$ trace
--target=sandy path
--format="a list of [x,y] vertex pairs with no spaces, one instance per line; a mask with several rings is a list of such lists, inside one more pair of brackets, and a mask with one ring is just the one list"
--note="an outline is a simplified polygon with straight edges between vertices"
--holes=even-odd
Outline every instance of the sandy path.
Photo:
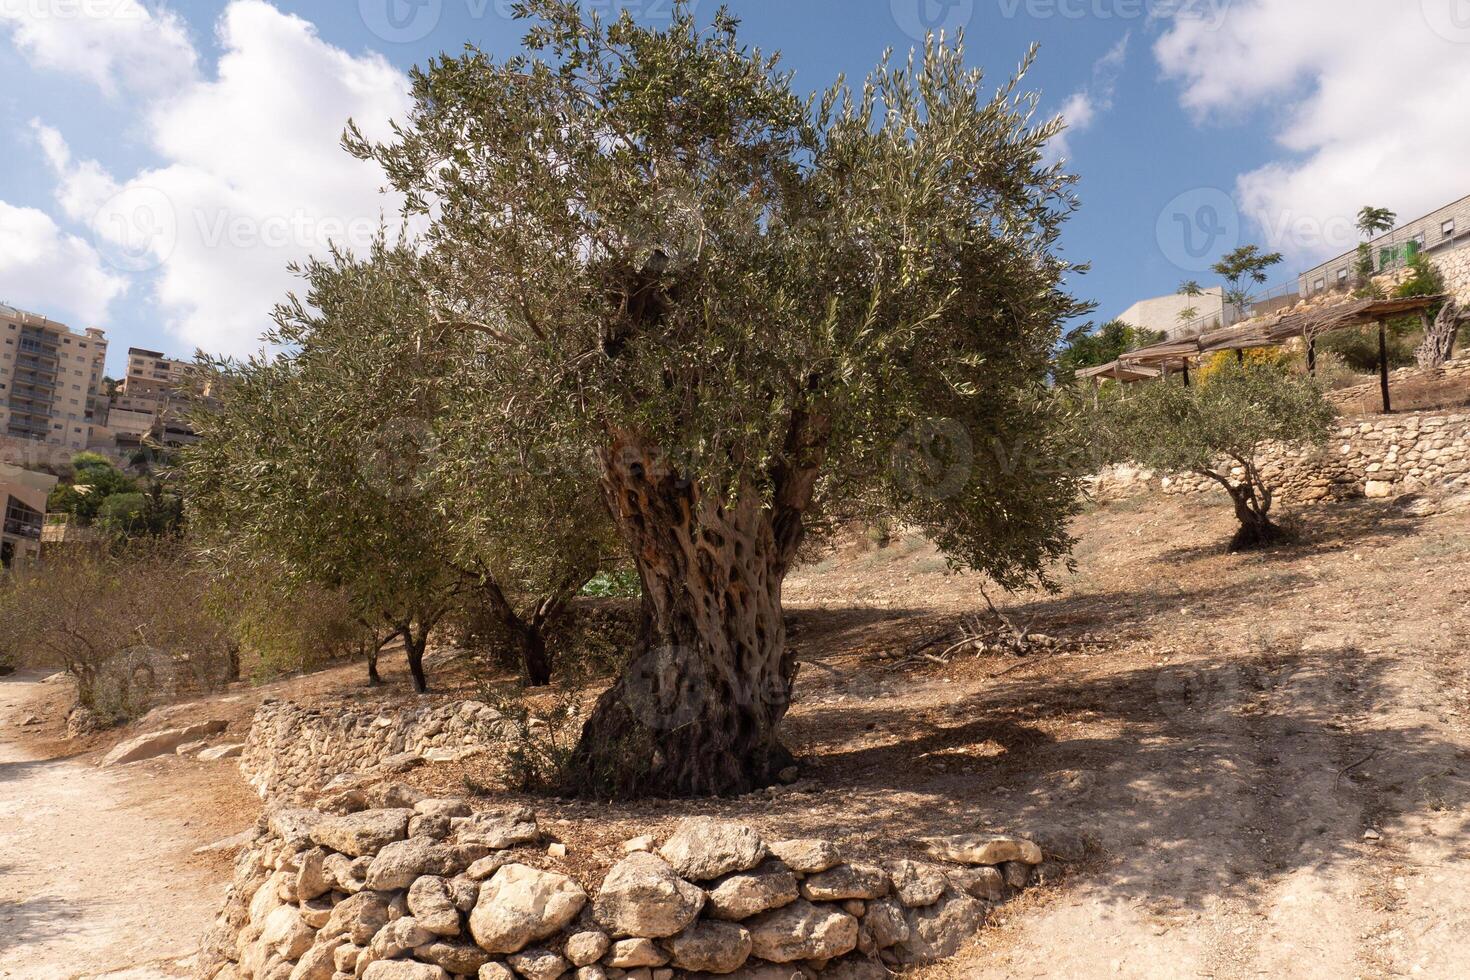
[[0,678],[0,978],[15,980],[74,980],[126,970],[128,979],[187,976],[184,959],[191,956],[210,921],[222,887],[216,873],[189,860],[189,852],[199,844],[200,824],[183,815],[160,814],[145,804],[150,773],[140,769],[98,770],[91,762],[66,758],[40,759],[17,740],[18,724],[41,693],[35,674]]

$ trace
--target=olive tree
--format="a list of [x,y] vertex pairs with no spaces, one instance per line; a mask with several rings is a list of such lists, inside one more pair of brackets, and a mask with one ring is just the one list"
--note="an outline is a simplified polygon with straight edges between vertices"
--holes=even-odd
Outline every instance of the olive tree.
[[483,428],[556,459],[589,458],[642,585],[646,613],[638,657],[596,704],[572,761],[569,790],[586,794],[734,795],[768,783],[793,760],[779,739],[797,668],[782,616],[782,584],[810,530],[837,516],[874,508],[926,530],[957,566],[984,572],[1008,587],[1037,581],[1066,552],[1078,485],[1067,468],[1049,465],[1060,440],[1044,391],[1061,320],[1086,310],[1061,287],[1072,267],[1055,253],[1060,226],[1074,206],[1070,177],[1042,159],[1061,122],[1036,117],[1036,98],[1019,87],[1029,61],[994,91],[965,61],[963,42],[932,42],[906,61],[884,60],[857,90],[841,82],[815,98],[799,97],[777,58],[745,46],[727,12],[700,26],[682,2],[665,29],[642,27],[626,16],[608,24],[568,0],[530,0],[515,7],[530,23],[523,54],[501,62],[477,50],[437,59],[413,75],[414,108],[389,142],[371,143],[350,127],[348,149],[381,164],[414,218],[426,221],[423,270],[435,328],[456,329],[477,343],[462,389]]
[[1262,471],[1259,458],[1269,442],[1301,447],[1325,445],[1336,413],[1315,380],[1267,362],[1241,366],[1230,360],[1190,387],[1163,381],[1134,385],[1101,409],[1103,419],[1097,430],[1112,435],[1113,454],[1166,473],[1191,472],[1219,483],[1229,493],[1240,526],[1231,544],[1232,551],[1264,546],[1280,538],[1280,530],[1270,517],[1275,493]]
[[[597,568],[605,548],[603,506],[590,483],[543,482],[535,495],[524,486],[526,469],[508,459],[509,447],[478,441],[476,466],[442,465],[446,438],[463,439],[464,427],[452,423],[459,396],[443,367],[470,355],[459,333],[432,330],[417,282],[414,253],[379,241],[365,258],[336,253],[301,267],[308,289],[276,310],[277,328],[266,337],[282,353],[214,365],[223,377],[221,405],[193,417],[200,440],[182,458],[192,520],[206,550],[225,567],[252,568],[344,594],[376,634],[372,652],[401,635],[416,690],[428,689],[422,660],[431,634],[450,612],[470,602],[488,602],[520,645],[530,683],[546,684],[551,676],[541,632]],[[370,680],[376,682],[376,656],[369,655]]]

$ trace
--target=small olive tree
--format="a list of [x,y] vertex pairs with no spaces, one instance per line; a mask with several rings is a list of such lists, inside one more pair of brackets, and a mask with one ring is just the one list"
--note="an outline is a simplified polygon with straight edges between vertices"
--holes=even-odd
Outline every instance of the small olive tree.
[[1335,412],[1315,380],[1266,362],[1240,366],[1230,360],[1190,387],[1163,381],[1135,385],[1118,394],[1100,409],[1104,423],[1097,428],[1111,441],[1112,455],[1164,472],[1192,472],[1218,482],[1231,497],[1240,526],[1231,544],[1232,551],[1264,546],[1280,537],[1280,529],[1270,518],[1275,492],[1263,476],[1258,460],[1268,442],[1318,447],[1326,442]]
[[[418,284],[415,254],[379,241],[363,259],[337,253],[301,267],[308,291],[277,308],[275,329],[267,338],[282,354],[214,365],[222,378],[220,407],[193,415],[201,440],[181,457],[191,522],[205,551],[226,567],[280,570],[300,584],[346,596],[375,636],[369,658],[370,681],[377,682],[375,650],[401,635],[416,690],[428,690],[423,661],[430,635],[450,612],[470,602],[487,602],[520,646],[529,681],[539,686],[551,678],[542,632],[597,569],[608,537],[606,511],[590,480],[540,480],[506,444],[486,442],[482,429],[455,420],[465,400],[451,371],[468,353],[464,335],[434,327]],[[474,466],[463,464],[467,441],[475,444]]]

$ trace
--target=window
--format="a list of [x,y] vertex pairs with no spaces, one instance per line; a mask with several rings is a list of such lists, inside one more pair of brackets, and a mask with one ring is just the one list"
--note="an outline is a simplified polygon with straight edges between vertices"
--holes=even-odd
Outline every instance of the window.
[[1345,283],[1348,279],[1348,268],[1340,268],[1337,273],[1337,282],[1340,284]]
[[1453,237],[1455,233],[1456,224],[1454,219],[1448,219],[1442,222],[1441,229],[1443,237]]
[[1320,277],[1314,281],[1313,290],[1315,291],[1322,291],[1325,287],[1325,278]]
[[1426,236],[1424,232],[1421,232],[1411,237],[1410,242],[1422,249],[1426,242]]

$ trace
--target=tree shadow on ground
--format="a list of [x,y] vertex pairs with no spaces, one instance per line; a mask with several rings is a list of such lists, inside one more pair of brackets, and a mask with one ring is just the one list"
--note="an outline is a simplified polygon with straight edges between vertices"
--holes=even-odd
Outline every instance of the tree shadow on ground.
[[[1098,879],[1117,898],[1167,897],[1182,906],[1197,906],[1208,897],[1248,892],[1299,869],[1336,861],[1364,849],[1363,831],[1384,815],[1428,806],[1422,779],[1436,775],[1435,805],[1470,800],[1470,754],[1421,723],[1370,724],[1374,708],[1392,701],[1383,677],[1391,660],[1342,649],[1314,653],[1268,651],[1245,659],[1194,659],[1102,675],[1004,679],[991,690],[962,695],[922,716],[892,709],[876,698],[802,720],[801,727],[822,730],[826,750],[808,761],[820,790],[850,800],[846,819],[855,820],[863,799],[899,801],[912,837],[1002,826],[1040,836],[1090,837],[1127,870]],[[803,803],[781,795],[776,808]]]
[[[19,901],[0,899],[0,976],[11,975],[5,969],[7,962],[13,959],[12,951],[35,945],[66,936],[74,927],[78,911],[76,905],[53,897],[38,896]],[[10,869],[0,868],[0,878],[4,876]],[[23,966],[26,964],[10,962],[10,966]]]

